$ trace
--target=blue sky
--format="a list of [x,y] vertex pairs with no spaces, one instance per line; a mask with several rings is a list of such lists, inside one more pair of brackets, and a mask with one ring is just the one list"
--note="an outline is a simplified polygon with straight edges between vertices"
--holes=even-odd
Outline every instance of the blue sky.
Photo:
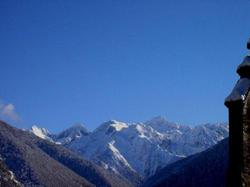
[[168,120],[185,124],[196,125],[201,123],[227,121],[227,111],[223,104],[225,98],[233,87],[238,77],[235,71],[237,66],[247,53],[246,42],[250,36],[249,12],[250,0],[234,1],[155,1],[151,0],[139,1],[126,0],[110,1],[38,1],[10,1],[0,2],[0,99],[1,118],[9,121],[17,127],[28,128],[34,123],[47,128],[56,133],[78,121],[84,123],[88,129],[92,130],[105,120],[114,119],[129,122],[144,121],[159,115],[165,116]]

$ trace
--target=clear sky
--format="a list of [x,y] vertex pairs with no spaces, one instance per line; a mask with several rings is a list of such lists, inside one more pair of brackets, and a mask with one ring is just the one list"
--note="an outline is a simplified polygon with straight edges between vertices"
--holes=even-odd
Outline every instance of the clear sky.
[[83,122],[90,131],[106,120],[115,119],[127,122],[133,122],[144,121],[159,115],[165,116],[168,120],[180,123],[194,125],[209,122],[227,122],[227,111],[223,104],[225,98],[233,87],[238,77],[235,71],[237,66],[247,53],[246,42],[250,36],[250,0],[235,1],[225,0],[189,1],[143,0],[98,0],[70,1],[40,0],[14,1],[1,0],[0,5],[0,112],[1,118],[6,120],[18,127],[29,128],[33,123],[47,128],[54,133],[71,126],[74,122]]

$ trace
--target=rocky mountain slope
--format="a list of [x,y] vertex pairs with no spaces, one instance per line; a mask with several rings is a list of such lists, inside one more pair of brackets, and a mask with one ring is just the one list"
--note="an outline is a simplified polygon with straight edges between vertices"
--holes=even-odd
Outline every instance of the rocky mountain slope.
[[193,155],[169,165],[159,171],[153,176],[146,181],[142,186],[145,187],[188,187],[186,186],[195,187],[226,187],[226,181],[228,165],[228,139],[224,139],[216,145],[209,149],[200,153]]
[[0,186],[5,187],[22,187],[21,183],[16,180],[14,175],[12,171],[8,170],[8,169],[5,164],[2,158],[0,158]]
[[129,182],[125,180],[120,176],[115,175],[113,172],[104,169],[90,162],[85,160],[62,146],[50,142],[37,137],[30,133],[12,127],[0,120],[0,154],[8,167],[15,175],[18,181],[19,181],[25,186],[77,186],[127,186],[132,186]]

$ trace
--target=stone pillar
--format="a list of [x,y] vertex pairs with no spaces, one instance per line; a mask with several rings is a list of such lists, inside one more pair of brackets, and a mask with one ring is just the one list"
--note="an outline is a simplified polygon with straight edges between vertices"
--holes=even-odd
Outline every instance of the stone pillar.
[[243,159],[242,178],[242,182],[244,187],[249,187],[250,185],[250,93],[248,92],[244,105],[243,112]]
[[[250,56],[248,55],[238,67],[237,72],[240,76],[240,78],[236,84],[230,95],[225,99],[225,104],[228,108],[229,112],[229,163],[228,182],[228,186],[233,187],[246,187],[250,186],[248,182],[249,182],[249,150],[250,152],[249,145],[249,134],[250,112],[250,97],[248,92],[250,88]],[[247,48],[250,49],[250,39],[247,45]]]

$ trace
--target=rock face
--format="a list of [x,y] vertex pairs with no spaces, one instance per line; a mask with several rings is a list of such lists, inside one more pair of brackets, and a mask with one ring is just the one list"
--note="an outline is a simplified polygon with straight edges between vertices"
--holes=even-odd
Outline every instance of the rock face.
[[227,187],[226,182],[228,167],[228,139],[225,139],[216,145],[203,152],[190,156],[184,159],[171,164],[157,172],[154,176],[151,177],[141,186],[146,187]]
[[87,161],[60,145],[55,144],[37,137],[27,132],[12,127],[0,120],[0,154],[8,167],[15,175],[18,181],[19,181],[25,186],[58,186],[62,187],[75,186],[102,186],[106,187],[117,186],[131,186],[129,182],[109,171],[99,167],[91,162]]
[[0,157],[0,186],[5,187],[22,187],[21,183],[16,180],[14,175],[12,171],[8,170],[3,160]]

